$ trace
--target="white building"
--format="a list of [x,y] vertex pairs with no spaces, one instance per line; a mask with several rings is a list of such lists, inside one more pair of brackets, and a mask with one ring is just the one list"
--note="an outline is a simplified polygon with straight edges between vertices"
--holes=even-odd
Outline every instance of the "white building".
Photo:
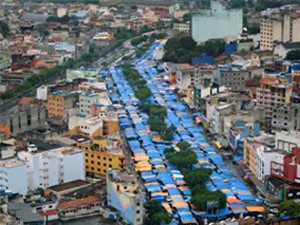
[[230,37],[231,36],[238,36],[242,31],[243,18],[243,14],[242,9],[225,9],[220,3],[216,1],[211,1],[211,9],[207,10],[202,10],[201,12],[192,15],[191,29],[191,33],[194,40],[199,44],[204,42],[210,39]]
[[44,188],[51,186],[76,180],[85,180],[85,156],[83,151],[79,149],[72,147],[63,147],[52,150],[46,151],[38,151],[34,145],[30,145],[27,151],[23,151],[18,153],[19,159],[23,160],[27,166],[27,176],[28,190],[33,190],[39,187]]
[[36,94],[38,100],[39,99],[46,101],[47,100],[48,92],[48,87],[47,85],[43,85],[39,87],[38,87],[36,91],[37,95]]
[[14,159],[1,160],[0,163],[0,189],[10,190],[14,193],[18,193],[22,195],[26,195],[27,193],[27,179],[28,175],[26,169],[26,164],[20,160],[16,159],[18,158],[12,158]]
[[291,130],[290,131],[286,131],[276,132],[275,136],[276,142],[276,147],[277,149],[286,151],[291,152],[292,148],[295,147],[300,147],[300,133],[299,131]]
[[74,79],[83,78],[90,79],[94,79],[98,77],[99,73],[99,71],[97,70],[87,70],[83,68],[81,69],[67,69],[66,74],[66,79],[68,82],[72,82]]
[[87,116],[90,115],[91,110],[91,106],[95,103],[97,103],[100,96],[98,93],[83,93],[79,96],[79,100],[80,114]]

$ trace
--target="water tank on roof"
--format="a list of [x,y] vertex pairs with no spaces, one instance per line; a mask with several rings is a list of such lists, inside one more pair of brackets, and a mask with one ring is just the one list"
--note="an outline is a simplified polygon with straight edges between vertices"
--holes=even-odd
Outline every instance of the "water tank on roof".
[[30,144],[27,148],[29,152],[36,152],[37,150],[37,148],[35,144]]

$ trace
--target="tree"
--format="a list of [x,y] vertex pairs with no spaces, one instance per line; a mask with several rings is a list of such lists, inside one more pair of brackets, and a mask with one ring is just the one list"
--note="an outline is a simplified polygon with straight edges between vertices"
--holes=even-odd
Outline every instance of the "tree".
[[246,1],[244,0],[230,0],[229,2],[229,6],[232,8],[244,8],[246,5]]
[[287,53],[286,59],[289,60],[299,60],[300,58],[300,49],[295,49],[297,50],[292,50]]
[[219,191],[211,191],[203,190],[203,189],[200,191],[193,191],[191,201],[191,203],[200,208],[204,210],[207,210],[207,203],[210,202],[218,202],[218,204],[217,208],[224,208],[226,205],[226,199],[227,199],[226,195],[222,192],[218,190]]
[[203,188],[201,189],[205,189],[205,183],[209,178],[212,172],[212,170],[207,168],[197,168],[197,169],[189,171],[185,171],[184,174],[184,179],[188,186],[192,189],[196,187],[198,187],[195,189]]
[[295,202],[291,200],[286,201],[282,202],[281,202],[278,207],[278,210],[280,214],[284,214],[288,216],[298,216],[300,213],[300,204]]
[[152,201],[147,201],[144,206],[146,210],[146,215],[147,213],[145,224],[148,225],[159,225],[162,223],[167,224],[171,223],[172,219],[172,216],[168,214],[168,213],[164,207],[157,201],[151,200]]
[[191,14],[187,13],[188,14],[184,14],[182,18],[184,22],[190,22],[191,20]]
[[192,165],[198,162],[197,160],[197,156],[195,152],[191,150],[187,150],[183,151],[176,152],[173,154],[167,154],[166,157],[169,162],[179,167],[180,170],[185,169],[189,169],[193,166]]
[[200,53],[204,53],[208,55],[208,56],[212,56],[215,57],[221,54],[223,54],[225,46],[225,42],[223,41],[207,41],[203,44],[205,45],[199,45],[197,48],[197,49]]
[[8,34],[10,29],[9,28],[8,24],[0,20],[0,33],[5,37],[7,37]]
[[182,151],[190,150],[191,148],[191,144],[187,142],[183,141],[180,141],[175,145]]

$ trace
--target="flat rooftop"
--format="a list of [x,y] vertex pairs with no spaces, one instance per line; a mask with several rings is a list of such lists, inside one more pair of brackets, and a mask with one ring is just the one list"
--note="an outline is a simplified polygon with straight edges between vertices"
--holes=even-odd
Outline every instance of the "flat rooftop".
[[64,191],[75,188],[80,188],[91,185],[89,182],[81,180],[78,180],[70,182],[57,185],[46,188],[57,192],[59,192]]
[[9,168],[21,166],[26,164],[22,161],[16,158],[11,158],[13,159],[1,160],[0,163],[0,167]]

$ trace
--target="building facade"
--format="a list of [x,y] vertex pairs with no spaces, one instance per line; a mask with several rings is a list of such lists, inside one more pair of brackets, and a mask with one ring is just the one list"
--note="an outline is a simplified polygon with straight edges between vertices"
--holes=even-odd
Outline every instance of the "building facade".
[[95,103],[97,103],[99,98],[99,94],[95,93],[84,93],[79,96],[79,102],[80,114],[87,116],[89,116],[91,113],[91,106]]
[[287,131],[277,131],[275,134],[276,149],[283,150],[289,152],[291,152],[293,147],[300,147],[300,131],[291,130]]
[[90,141],[80,142],[75,145],[81,149],[85,152],[85,171],[95,175],[106,176],[107,172],[110,168],[115,169],[122,169],[125,165],[126,162],[122,147],[122,142],[120,137],[115,136],[111,136],[107,135],[109,136],[98,137]]
[[290,99],[292,92],[292,84],[287,81],[289,80],[282,78],[278,78],[268,76],[270,77],[265,77],[260,79],[260,86],[261,87],[257,88],[256,95],[257,105],[258,107],[262,107],[266,109],[266,117],[272,119],[273,109],[287,104],[290,103]]
[[127,223],[134,225],[142,225],[143,223],[144,210],[141,191],[139,187],[139,183],[136,180],[133,174],[131,174],[124,170],[115,170],[109,169],[107,176],[107,195],[108,205],[114,207],[119,213],[123,220]]
[[69,133],[72,135],[82,135],[86,137],[87,138],[91,138],[104,135],[113,133],[118,131],[119,130],[119,126],[117,114],[115,111],[104,110],[106,111],[101,111],[98,116],[91,117],[87,118],[86,117],[81,115],[77,116],[73,116],[69,118]]
[[191,30],[191,34],[194,40],[199,44],[204,42],[210,39],[223,38],[230,36],[238,36],[242,31],[242,26],[243,20],[242,9],[225,9],[220,3],[216,1],[211,1],[211,9],[207,10],[203,10],[199,13],[192,15]]
[[269,15],[268,18],[262,18],[260,25],[260,50],[273,50],[274,42],[295,42],[300,41],[300,32],[299,34],[300,26],[300,13],[283,14],[285,13],[277,13]]
[[300,106],[296,105],[283,105],[285,106],[278,107],[273,109],[272,120],[272,129],[273,131],[277,131],[284,130],[282,131],[299,130],[300,128]]
[[13,159],[1,160],[0,163],[0,189],[9,190],[10,190],[14,193],[16,193],[20,194],[24,196],[27,194],[27,167],[25,163],[20,160],[16,158],[11,158]]
[[79,98],[79,93],[77,92],[73,92],[67,93],[60,91],[56,92],[55,92],[48,94],[48,103],[47,101],[48,109],[48,119],[53,122],[58,123],[60,123],[68,121],[68,110],[74,109],[75,108]]
[[19,107],[16,111],[7,113],[1,113],[0,118],[0,127],[1,125],[5,125],[9,127],[11,135],[15,135],[19,133],[21,133],[29,129],[31,129],[39,127],[44,125],[46,121],[47,116],[46,115],[46,107],[43,105],[33,104],[22,107]]
[[77,148],[71,147],[64,147],[51,150],[47,151],[39,151],[34,145],[30,145],[27,151],[22,151],[18,153],[18,158],[23,161],[24,161],[27,167],[27,190],[34,190],[37,188],[45,188],[51,186],[76,180],[85,180],[85,171],[84,166],[85,156],[83,151]]

